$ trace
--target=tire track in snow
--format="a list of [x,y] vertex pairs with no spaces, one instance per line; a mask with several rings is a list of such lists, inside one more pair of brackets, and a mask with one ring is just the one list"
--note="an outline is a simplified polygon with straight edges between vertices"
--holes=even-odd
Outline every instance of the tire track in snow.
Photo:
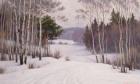
[[[60,84],[69,84],[67,83],[72,76],[71,74],[75,74],[71,72],[70,74],[69,70],[75,68],[78,68],[74,65],[71,66],[66,67],[58,69],[57,69],[54,71],[50,73],[45,74],[40,77],[36,77],[31,79],[27,82],[23,83],[26,84],[51,84],[48,82],[53,81],[50,79],[54,78],[55,81],[55,77],[58,75],[59,77],[59,75],[64,73],[65,72],[64,76],[61,77],[64,77],[60,79],[64,79],[61,81],[64,82]],[[79,84],[77,83],[72,83],[75,84]],[[72,78],[70,81],[73,80]],[[65,78],[65,83],[64,81]],[[46,70],[46,72],[47,72],[47,71]],[[57,78],[56,77],[56,79],[57,79]],[[71,83],[70,82],[70,84],[71,84]]]
[[[78,71],[80,67],[80,64],[79,67],[78,67],[74,65],[75,66],[69,66],[62,69],[56,70],[55,71],[57,72],[53,72],[47,75],[45,75],[40,78],[33,83],[33,84],[81,84],[80,81],[81,80],[78,80],[76,73],[79,73],[79,71],[78,72],[77,69]],[[56,80],[60,81],[58,83],[54,83],[53,79],[54,80],[56,81]],[[61,75],[62,75],[60,79],[59,76]],[[76,71],[74,70],[76,69]],[[53,80],[53,83],[52,82]]]
[[[82,81],[78,78],[82,75],[79,75],[83,73],[84,72],[80,70],[84,68],[79,65],[80,66],[73,69],[71,69],[68,71],[68,75],[65,79],[63,84],[82,84]],[[69,81],[70,81],[70,82],[69,83]]]
[[76,82],[78,81],[75,81],[75,76],[74,75],[75,73],[71,70],[67,71],[67,73],[65,79],[63,80],[63,84],[76,84],[80,84]]

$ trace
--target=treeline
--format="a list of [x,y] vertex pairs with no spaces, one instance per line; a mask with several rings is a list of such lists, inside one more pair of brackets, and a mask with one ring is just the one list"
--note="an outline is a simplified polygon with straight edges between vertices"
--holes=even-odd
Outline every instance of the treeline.
[[[22,64],[26,64],[27,60],[27,56],[32,56],[32,58],[39,57],[39,60],[41,60],[43,56],[48,56],[50,51],[49,50],[48,46],[49,48],[48,40],[56,38],[62,31],[62,27],[57,24],[56,23],[47,13],[49,13],[52,11],[54,12],[58,10],[59,11],[61,7],[60,8],[61,3],[54,0],[30,0],[2,0],[1,6],[0,9],[0,60],[15,60],[15,62],[19,62],[22,66]],[[44,15],[45,13],[45,17]]]
[[95,18],[94,21],[90,24],[92,25],[87,26],[84,35],[84,40],[83,40],[88,50],[89,50],[95,54],[101,54],[102,56],[102,62],[105,62],[104,53],[120,53],[121,57],[121,59],[119,58],[117,59],[118,61],[114,63],[115,65],[120,66],[122,67],[121,71],[123,72],[127,72],[125,71],[125,67],[127,67],[131,70],[135,68],[140,68],[139,63],[140,65],[140,57],[138,53],[140,50],[140,34],[139,36],[140,30],[140,23],[137,19],[136,21],[134,14],[130,14],[132,15],[128,18],[127,19],[124,15],[123,17],[119,12],[117,12],[113,9],[111,14],[111,18],[109,23],[107,24],[106,25],[103,21],[99,23]]

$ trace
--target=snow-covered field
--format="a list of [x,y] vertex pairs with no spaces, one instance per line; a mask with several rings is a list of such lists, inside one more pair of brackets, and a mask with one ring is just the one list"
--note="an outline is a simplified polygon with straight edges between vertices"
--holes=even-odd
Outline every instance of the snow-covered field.
[[[76,45],[78,44],[70,40],[64,40],[61,39],[52,41],[53,43],[51,46],[50,44],[51,50],[54,54],[56,51],[60,51],[61,55],[63,58],[68,57],[70,59],[72,60],[70,61],[74,61],[89,62],[96,62],[95,56],[90,53],[92,52],[86,51],[88,50],[84,47],[86,46],[80,45]],[[112,60],[117,59],[115,58],[119,55],[117,54],[113,54],[115,53],[111,54],[105,54],[105,58],[109,59],[107,60]],[[101,55],[97,55],[100,60]]]
[[[60,43],[61,42],[55,41],[59,43],[50,45],[52,52],[58,51],[62,52],[61,53],[62,58],[58,60],[53,58],[48,57],[44,58],[43,59],[42,61],[38,61],[38,59],[28,59],[28,64],[26,65],[18,66],[20,65],[13,62],[0,62],[0,68],[5,68],[5,70],[6,70],[4,74],[0,74],[0,84],[140,84],[140,71],[138,70],[126,73],[120,73],[118,69],[113,69],[111,65],[103,64],[99,63],[95,63],[95,57],[82,46],[80,45],[76,45],[74,42],[70,41],[65,41],[64,44]],[[107,56],[112,59],[116,54],[106,54],[106,58]],[[33,69],[29,69],[27,65],[34,64],[35,68]],[[71,61],[66,61],[65,59],[67,56],[70,60]]]

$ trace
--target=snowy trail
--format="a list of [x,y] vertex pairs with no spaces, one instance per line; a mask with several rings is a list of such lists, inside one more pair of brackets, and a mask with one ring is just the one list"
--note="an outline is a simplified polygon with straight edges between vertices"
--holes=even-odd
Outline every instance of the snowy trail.
[[56,45],[51,45],[51,51],[55,52],[56,51],[60,51],[61,56],[65,58],[66,57],[70,58],[71,61],[88,62],[95,62],[95,57],[87,50],[86,50],[85,46],[81,45],[64,45],[54,44]]
[[[94,62],[95,64],[96,60],[95,55],[91,54],[92,53],[88,51],[84,45],[78,45],[70,43],[70,44],[65,45],[63,44],[54,44],[50,46],[52,52],[60,51],[60,53],[63,58],[68,57],[71,61],[86,62],[92,62],[93,63]],[[118,55],[118,54],[113,53],[111,54],[107,54],[103,55],[106,56],[104,57],[111,61],[112,59],[112,61],[115,60]],[[101,55],[97,55],[99,60],[100,58],[101,60]]]
[[[98,64],[94,63],[93,64],[89,63],[73,62],[58,62],[60,63],[56,63],[49,65],[48,65],[42,68],[38,69],[31,70],[27,70],[22,72],[14,73],[10,74],[0,75],[0,84],[36,84],[140,84],[140,79],[139,81],[140,75],[135,75],[131,73],[126,74],[118,73],[118,71],[112,69],[111,66],[102,64]],[[7,79],[4,77],[5,75],[7,78]]]
[[114,69],[112,69],[112,66],[104,64],[100,64],[94,63],[94,58],[85,48],[85,47],[78,45],[64,45],[54,44],[56,45],[51,45],[51,47],[53,50],[54,51],[60,50],[61,54],[65,57],[68,57],[72,60],[70,61],[61,60],[56,60],[49,58],[44,59],[43,63],[44,63],[46,59],[47,64],[42,66],[41,68],[34,69],[18,70],[17,72],[1,74],[0,77],[0,84],[140,84],[140,71],[129,72],[129,73],[124,74]]

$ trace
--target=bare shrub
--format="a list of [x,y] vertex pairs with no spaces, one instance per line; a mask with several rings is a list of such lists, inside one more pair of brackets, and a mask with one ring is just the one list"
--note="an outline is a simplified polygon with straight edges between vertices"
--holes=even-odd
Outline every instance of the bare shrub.
[[0,60],[3,61],[7,61],[7,56],[6,55],[2,53],[1,56]]
[[4,68],[0,68],[0,74],[1,74],[5,73],[5,69]]
[[57,59],[61,58],[61,56],[60,51],[55,51],[54,53],[52,52],[44,53],[43,56],[46,57],[52,57]]
[[111,61],[110,60],[106,58],[106,64],[111,64]]
[[115,69],[117,68],[119,61],[114,60],[112,63],[112,68]]
[[128,63],[127,63],[129,70],[138,69],[140,69],[140,56],[137,48],[131,47],[130,50],[130,58],[129,56],[130,59]]
[[140,69],[140,64],[136,64],[135,67],[136,69]]
[[137,69],[140,69],[140,57],[137,53],[136,62],[137,63],[133,63],[136,65],[133,66]]
[[35,68],[34,64],[29,64],[28,67],[30,69],[34,69]]
[[69,57],[65,57],[66,62],[67,61],[70,61],[70,58]]
[[68,45],[68,43],[64,43],[64,45]]
[[109,59],[109,61],[112,65],[113,70],[114,69],[118,69],[117,68],[121,67],[121,63],[122,57],[117,56],[117,58],[115,60],[111,61]]
[[53,57],[57,59],[61,58],[61,56],[60,51],[56,51],[53,56]]
[[48,54],[47,52],[47,57],[53,57],[53,55],[50,51]]
[[65,43],[62,42],[57,43],[61,45]]
[[127,57],[125,52],[124,55],[125,56],[121,56],[115,61],[117,62],[114,61],[113,65],[121,68],[121,72],[123,73],[127,73],[128,69],[130,70],[139,69],[140,69],[140,57],[138,51],[138,49],[133,47],[132,48],[131,46],[130,51]]

